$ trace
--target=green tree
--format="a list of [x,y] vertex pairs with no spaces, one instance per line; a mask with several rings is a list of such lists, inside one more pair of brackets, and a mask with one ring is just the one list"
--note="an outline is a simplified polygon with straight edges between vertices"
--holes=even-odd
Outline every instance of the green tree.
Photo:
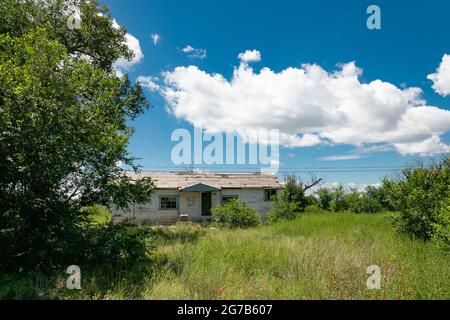
[[296,177],[295,175],[286,175],[284,187],[280,195],[275,197],[272,209],[269,215],[269,219],[271,222],[275,222],[279,219],[293,219],[303,212],[309,203],[309,199],[306,195],[306,191],[319,184],[322,179],[318,179],[313,176],[309,182],[304,182]]
[[440,163],[434,163],[428,167],[412,169],[405,169],[398,177],[391,179],[387,178],[383,180],[383,186],[388,193],[388,198],[391,203],[400,213],[394,224],[398,231],[427,240],[433,237],[436,229],[436,225],[442,225],[441,221],[447,221],[441,217],[448,211],[441,209],[446,206],[450,192],[450,157],[446,156]]
[[345,199],[345,191],[342,185],[338,185],[338,186],[332,188],[331,192],[332,198],[332,200],[330,206],[331,210],[335,212],[339,212],[344,211],[348,209],[348,207],[347,203]]
[[318,197],[319,205],[320,208],[324,210],[330,210],[332,199],[333,201],[332,195],[332,191],[328,188],[320,188],[316,193]]
[[[67,257],[68,253],[78,251],[73,246],[86,234],[81,228],[88,214],[81,208],[95,204],[126,206],[128,202],[145,202],[155,186],[150,179],[131,181],[119,164],[124,164],[137,171],[134,159],[127,151],[128,142],[133,130],[127,123],[147,110],[149,106],[140,87],[131,85],[126,76],[118,78],[112,69],[113,62],[119,57],[131,58],[133,53],[124,45],[124,30],[114,28],[105,9],[97,9],[97,1],[47,1],[45,5],[36,1],[15,1],[5,0],[0,7],[0,124],[0,238],[2,267],[7,268],[18,266],[30,267],[59,264]],[[68,31],[66,26],[67,6],[73,3],[79,4],[83,20],[81,29]]]
[[433,225],[433,241],[446,252],[450,253],[450,196],[446,201],[442,207],[439,215],[436,222]]
[[[36,28],[46,28],[48,40],[55,40],[64,46],[73,59],[82,59],[88,57],[92,64],[106,70],[110,70],[114,62],[119,58],[132,59],[133,53],[126,45],[124,39],[126,32],[124,28],[113,28],[110,12],[106,6],[100,6],[97,0],[48,0],[44,1],[28,0],[2,0],[0,7],[0,34],[7,34],[13,37],[21,37]],[[82,26],[78,29],[68,30],[67,23],[69,17],[75,10],[79,11]]]
[[382,210],[382,206],[381,205],[376,198],[371,197],[369,193],[364,191],[362,192],[358,191],[356,188],[352,188],[345,196],[344,200],[345,202],[345,207],[349,209],[351,212],[360,213],[373,213],[378,212]]
[[366,190],[367,195],[372,202],[375,201],[381,206],[381,209],[388,211],[394,211],[395,209],[391,204],[388,198],[388,194],[386,189],[384,185],[380,185],[382,186],[367,186],[365,192]]

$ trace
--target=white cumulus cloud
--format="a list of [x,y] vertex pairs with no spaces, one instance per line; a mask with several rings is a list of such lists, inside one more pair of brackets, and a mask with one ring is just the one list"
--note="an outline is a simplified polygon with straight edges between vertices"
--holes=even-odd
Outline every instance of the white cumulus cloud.
[[[124,58],[120,58],[114,62],[114,68],[116,69],[116,73],[120,75],[125,71],[128,71],[132,69],[134,65],[138,64],[142,60],[144,56],[141,48],[139,40],[130,33],[125,33],[125,42],[129,49],[133,52],[134,56],[132,59],[128,60]],[[112,24],[114,28],[119,29],[120,27],[115,19],[113,19]]]
[[266,67],[256,73],[247,63],[261,56],[245,52],[239,56],[241,63],[235,70],[230,80],[226,79],[223,75],[207,73],[195,66],[179,67],[170,72],[163,73],[164,83],[161,87],[161,93],[167,102],[170,110],[177,118],[186,120],[196,126],[212,131],[234,130],[245,136],[262,129],[280,129],[280,144],[289,147],[303,147],[321,144],[349,144],[360,148],[382,144],[390,146],[402,154],[428,154],[449,151],[449,146],[440,140],[440,136],[450,130],[450,111],[427,105],[421,97],[422,92],[421,88],[400,88],[390,83],[378,79],[367,83],[361,82],[359,78],[363,71],[353,62],[339,65],[337,71],[326,71],[321,66],[313,64],[305,64],[299,67],[292,67],[276,72]]
[[257,50],[247,50],[244,52],[239,54],[238,57],[239,60],[244,63],[257,62],[261,61],[261,55],[259,51]]
[[446,54],[443,57],[439,67],[437,68],[436,72],[428,75],[427,78],[434,82],[432,87],[439,95],[446,96],[450,95],[450,55]]
[[147,76],[142,76],[142,75],[138,77],[136,81],[141,85],[151,91],[158,91],[160,90],[160,86],[158,83],[158,79],[157,77]]

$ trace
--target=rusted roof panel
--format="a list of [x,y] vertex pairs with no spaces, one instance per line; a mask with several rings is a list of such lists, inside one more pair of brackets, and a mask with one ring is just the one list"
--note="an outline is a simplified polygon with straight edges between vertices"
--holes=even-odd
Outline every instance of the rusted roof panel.
[[127,174],[134,179],[139,179],[145,177],[150,177],[155,181],[158,188],[165,189],[182,189],[199,183],[214,187],[223,189],[238,188],[252,189],[275,188],[275,189],[282,188],[283,186],[275,175],[263,173],[202,173],[170,172],[142,172],[137,174],[131,173]]

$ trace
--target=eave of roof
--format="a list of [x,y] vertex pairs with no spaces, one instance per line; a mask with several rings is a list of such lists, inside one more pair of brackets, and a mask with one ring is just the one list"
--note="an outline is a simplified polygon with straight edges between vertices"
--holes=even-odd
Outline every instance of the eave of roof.
[[201,183],[197,183],[183,188],[179,188],[179,191],[186,192],[214,192],[219,191],[222,189],[220,187],[216,187],[209,185]]

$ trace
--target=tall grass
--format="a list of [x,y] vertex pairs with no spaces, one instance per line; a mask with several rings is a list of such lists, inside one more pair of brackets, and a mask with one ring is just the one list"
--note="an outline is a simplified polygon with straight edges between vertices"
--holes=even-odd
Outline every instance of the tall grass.
[[[168,272],[158,280],[154,286],[147,291],[144,297],[150,299],[167,297],[167,290],[171,291],[170,297],[201,299],[417,299],[450,299],[450,258],[431,245],[418,240],[413,240],[397,236],[392,230],[388,214],[330,214],[307,214],[293,221],[284,221],[271,226],[247,230],[212,230],[195,245],[184,247],[169,253],[169,259],[181,259],[182,265],[179,272]],[[368,290],[366,284],[368,276],[365,269],[372,264],[380,266],[382,273],[381,290]],[[181,294],[176,296],[177,289]]]
[[[153,242],[158,248],[153,258],[154,263],[146,274],[136,275],[132,269],[108,275],[96,270],[82,278],[82,291],[74,292],[64,288],[64,276],[60,276],[52,282],[44,279],[37,280],[32,276],[17,278],[5,275],[0,277],[0,297],[30,297],[30,293],[26,289],[34,290],[30,298],[145,299],[450,299],[450,257],[445,255],[431,244],[398,236],[393,231],[390,220],[390,214],[308,213],[292,221],[281,221],[274,225],[244,230],[225,230],[189,225],[182,225],[155,229]],[[368,276],[366,267],[376,264],[382,269],[381,290],[368,290],[366,284]]]

